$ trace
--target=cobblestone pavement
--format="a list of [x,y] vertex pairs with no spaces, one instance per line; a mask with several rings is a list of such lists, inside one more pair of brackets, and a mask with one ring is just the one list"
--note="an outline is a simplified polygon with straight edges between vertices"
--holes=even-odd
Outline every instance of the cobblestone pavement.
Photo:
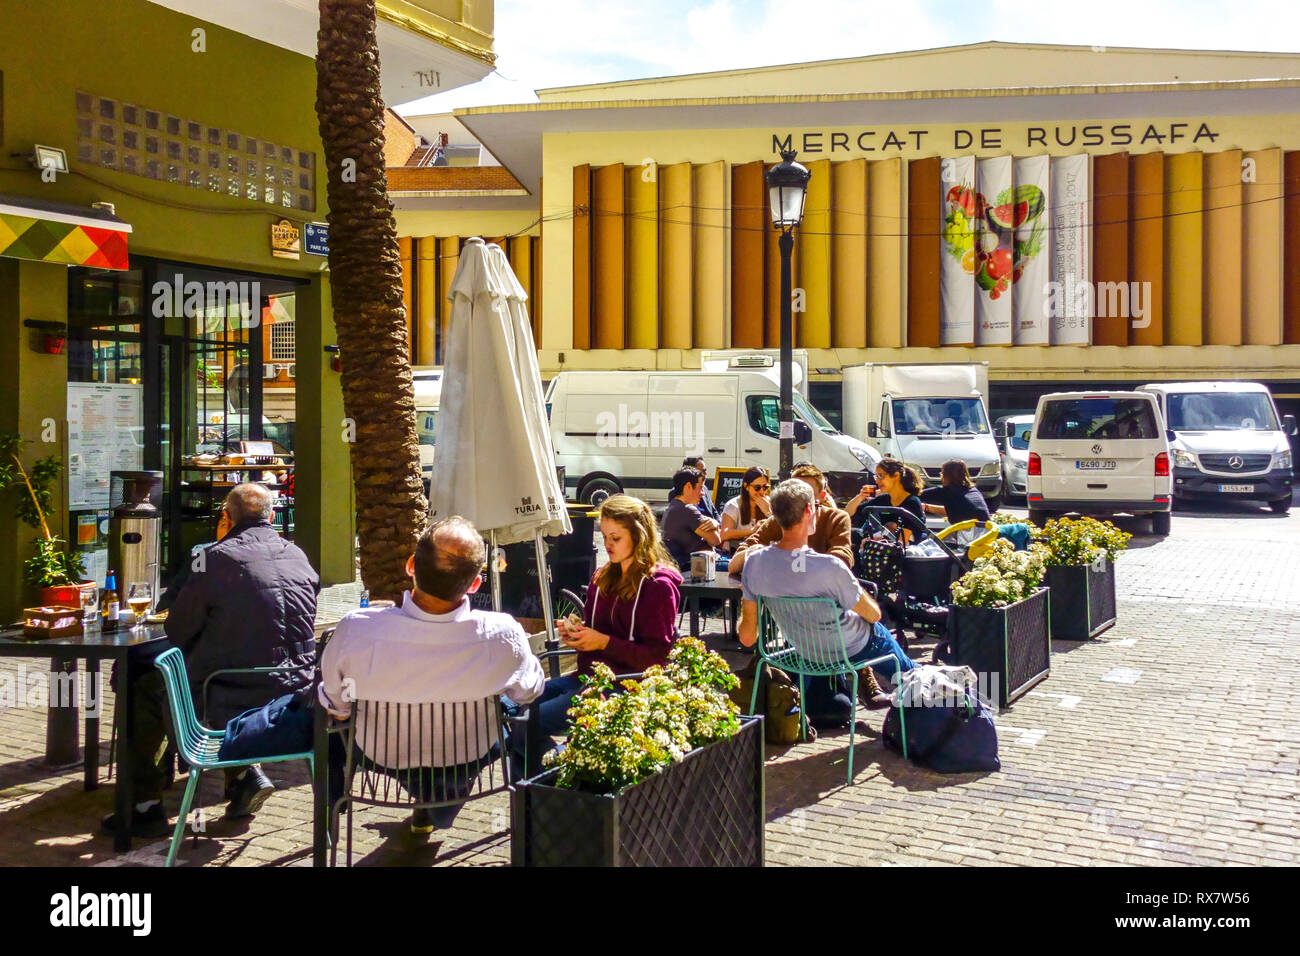
[[[1092,643],[1054,643],[1051,677],[998,718],[1002,772],[943,776],[908,765],[880,744],[882,712],[865,713],[858,739],[854,783],[844,786],[847,733],[827,732],[813,743],[772,750],[767,770],[768,864],[1066,864],[1295,865],[1300,860],[1300,512],[1284,517],[1239,505],[1228,510],[1179,512],[1167,540],[1150,538],[1145,522],[1120,522],[1137,535],[1119,566],[1119,623]],[[100,816],[111,809],[111,784],[85,793],[78,768],[56,773],[34,764],[43,747],[45,710],[15,705],[0,713],[0,865],[161,865],[167,841],[139,841],[130,856],[114,856],[109,839],[94,832]],[[270,774],[281,789],[252,821],[211,820],[196,847],[188,840],[180,855],[184,865],[307,865],[310,861],[310,795],[305,768],[272,764]],[[507,864],[509,857],[506,799],[498,795],[466,806],[455,827],[425,842],[410,837],[400,811],[360,809],[353,822],[358,864]],[[346,610],[356,598],[344,589],[327,595],[321,609]],[[220,808],[219,778],[203,786],[203,804]],[[0,673],[15,674],[19,661],[0,658]],[[167,794],[173,812],[181,794],[179,785]]]

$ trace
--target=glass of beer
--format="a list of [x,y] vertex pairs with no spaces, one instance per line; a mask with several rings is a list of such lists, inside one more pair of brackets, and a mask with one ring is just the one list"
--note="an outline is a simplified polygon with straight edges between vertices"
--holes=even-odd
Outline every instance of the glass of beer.
[[127,603],[135,618],[134,630],[143,630],[144,620],[152,602],[152,590],[150,584],[145,582],[130,583],[128,588]]

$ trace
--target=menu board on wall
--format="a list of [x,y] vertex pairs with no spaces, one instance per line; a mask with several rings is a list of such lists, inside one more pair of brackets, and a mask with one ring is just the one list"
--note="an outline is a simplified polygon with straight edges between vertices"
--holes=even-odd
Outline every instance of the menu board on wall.
[[68,507],[71,511],[109,508],[110,476],[111,471],[140,470],[142,466],[142,386],[125,384],[69,383],[67,389],[68,450],[67,457]]

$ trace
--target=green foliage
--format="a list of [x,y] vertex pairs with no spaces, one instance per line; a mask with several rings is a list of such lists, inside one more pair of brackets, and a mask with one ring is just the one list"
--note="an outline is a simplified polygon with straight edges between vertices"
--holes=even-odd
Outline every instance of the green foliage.
[[17,519],[42,532],[42,537],[37,539],[37,553],[24,563],[26,580],[35,587],[55,587],[79,583],[85,572],[81,554],[64,550],[64,541],[52,536],[45,517],[53,509],[53,487],[62,472],[63,462],[58,454],[35,461],[28,469],[22,465],[22,453],[25,442],[19,434],[12,432],[0,432],[0,492],[18,491],[13,496],[13,514]]
[[29,584],[37,588],[58,587],[77,584],[84,578],[85,570],[82,556],[78,553],[64,550],[62,540],[57,538],[38,538],[36,555],[24,562],[25,577]]
[[1048,564],[1052,566],[1087,566],[1103,556],[1113,563],[1125,548],[1132,535],[1121,530],[1111,522],[1084,517],[1078,519],[1062,518],[1049,521],[1037,536],[1049,550]]
[[641,680],[623,680],[620,693],[614,694],[613,675],[608,667],[599,663],[569,713],[573,724],[566,749],[546,755],[546,763],[559,768],[556,786],[599,793],[615,793],[649,777],[710,742],[730,738],[739,731],[738,708],[726,694],[740,683],[723,659],[695,638],[682,638],[674,647],[666,666],[649,668]]

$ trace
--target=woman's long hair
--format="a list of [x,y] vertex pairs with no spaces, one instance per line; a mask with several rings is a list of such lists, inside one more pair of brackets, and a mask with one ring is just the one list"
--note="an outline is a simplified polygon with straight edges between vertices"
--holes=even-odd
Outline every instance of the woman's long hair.
[[967,491],[973,486],[966,463],[958,459],[951,459],[944,463],[941,470],[941,478],[943,486],[955,486]]
[[618,563],[608,562],[596,575],[596,583],[602,596],[628,601],[633,600],[642,580],[652,572],[657,564],[675,568],[675,563],[662,542],[657,522],[648,504],[637,498],[625,495],[614,495],[604,501],[599,510],[599,520],[609,518],[622,526],[630,535],[633,546],[631,562],[626,574]]
[[768,473],[764,468],[757,466],[752,466],[744,474],[739,506],[740,516],[740,523],[741,527],[750,525],[753,513],[752,500],[752,492],[749,486],[757,479],[761,477],[768,477]]
[[876,468],[892,476],[899,476],[902,482],[902,486],[909,495],[919,494],[924,486],[923,480],[914,468],[906,465],[896,459],[885,457],[877,464]]

